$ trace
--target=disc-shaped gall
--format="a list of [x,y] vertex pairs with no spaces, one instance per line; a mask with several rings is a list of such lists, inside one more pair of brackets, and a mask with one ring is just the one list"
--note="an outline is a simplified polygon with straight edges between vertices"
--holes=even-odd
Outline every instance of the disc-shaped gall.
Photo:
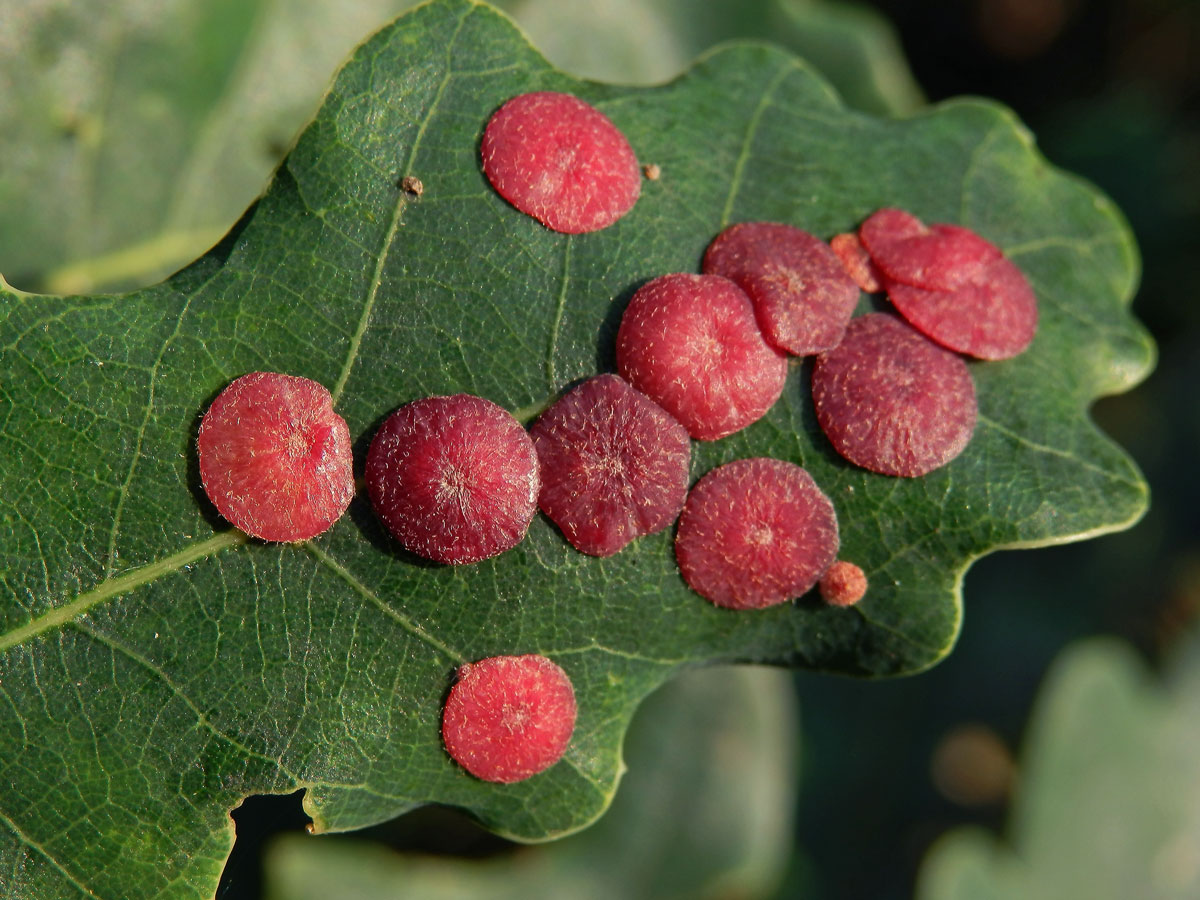
[[367,454],[365,478],[372,505],[383,523],[407,550],[426,558],[449,564],[473,563],[499,554],[521,542],[535,513],[540,483],[537,455],[527,433],[508,411],[485,399],[465,394],[424,398],[404,405],[385,420],[373,439]]
[[488,782],[511,783],[525,780],[551,767],[564,755],[575,727],[577,708],[571,681],[562,668],[544,656],[530,654],[519,656],[496,656],[461,666],[443,708],[442,733],[444,744],[451,758],[473,775]]
[[909,477],[924,475],[950,462],[964,450],[974,430],[977,416],[976,394],[970,371],[960,357],[925,338],[900,319],[889,314],[875,313],[853,319],[841,345],[817,357],[812,376],[812,391],[818,423],[838,453],[855,464],[880,474]]
[[686,429],[656,403],[614,374],[592,377],[567,393],[540,416],[529,431],[541,463],[542,485],[538,504],[574,547],[587,554],[602,557],[613,555],[635,538],[663,530],[677,518],[687,493],[691,444]]
[[676,557],[683,577],[692,588],[717,606],[739,610],[756,609],[776,605],[800,596],[812,588],[836,557],[839,544],[836,514],[833,505],[806,470],[795,464],[771,458],[741,459],[716,468],[703,477],[690,492],[680,518],[676,540]]
[[483,172],[499,194],[512,205],[553,230],[571,234],[597,231],[614,223],[633,207],[641,190],[641,172],[631,145],[610,119],[593,106],[569,94],[554,92],[533,92],[511,98],[489,119],[481,142]]
[[995,360],[1011,358],[1026,349],[1035,335],[1038,318],[1036,295],[1021,270],[1004,256],[998,247],[967,228],[946,224],[926,225],[906,211],[885,208],[871,215],[860,228],[861,239],[883,277],[883,284],[895,308],[918,331],[947,348],[977,358]]
[[886,207],[874,213],[864,221],[860,229],[860,237],[872,260],[887,280],[933,290],[953,290],[982,273],[990,263],[1002,257],[1000,249],[971,230],[961,226],[946,224],[928,226],[915,216],[903,210]]
[[1018,267],[1005,257],[990,262],[984,270],[950,291],[927,289],[890,281],[885,284],[889,298],[897,310],[918,331],[950,350],[984,360],[1002,360],[1018,355],[1028,347],[1036,333],[1038,314],[1036,297],[1028,281]]
[[821,577],[818,583],[819,593],[825,603],[832,606],[841,607],[851,606],[859,602],[865,594],[868,586],[868,581],[861,567],[849,561],[839,560],[834,562]]
[[859,290],[829,245],[807,232],[787,224],[767,222],[750,222],[732,225],[721,232],[708,247],[703,260],[703,272],[728,277],[745,291],[753,303],[758,323],[769,344],[794,355],[810,355],[832,347],[839,342],[858,300]]
[[345,420],[333,411],[331,394],[323,385],[306,378],[271,372],[252,372],[233,381],[213,400],[198,429],[197,454],[203,489],[223,517],[247,534],[266,541],[293,542],[310,539],[324,532],[343,514],[354,494],[353,463],[349,431]]
[[714,440],[736,432],[761,418],[781,395],[787,374],[787,357],[766,342],[758,326],[751,301],[737,285],[724,277],[713,275],[669,274],[651,280],[637,291],[624,312],[617,336],[617,362],[619,374],[681,422],[694,439]]

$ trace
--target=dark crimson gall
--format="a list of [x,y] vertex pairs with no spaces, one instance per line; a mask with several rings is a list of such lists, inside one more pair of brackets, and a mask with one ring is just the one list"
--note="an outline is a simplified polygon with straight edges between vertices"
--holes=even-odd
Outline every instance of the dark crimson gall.
[[681,515],[676,540],[676,555],[683,577],[692,588],[716,605],[733,609],[755,609],[778,604],[809,591],[835,558],[839,544],[837,520],[832,503],[803,468],[791,463],[765,457],[734,461],[711,471],[692,488]]
[[826,603],[833,606],[844,607],[856,604],[865,594],[868,584],[865,574],[859,566],[848,561],[838,560],[822,575],[818,584],[820,595]]
[[835,346],[840,340],[858,299],[858,289],[829,245],[801,229],[781,223],[751,222],[733,225],[721,232],[710,245],[703,260],[703,272],[727,277],[740,286],[752,300],[759,325],[767,339],[774,346],[795,355],[809,355]]
[[787,371],[787,357],[766,343],[757,325],[751,301],[735,283],[716,275],[670,274],[653,279],[637,291],[625,311],[617,334],[617,364],[622,376],[680,421],[694,439],[713,440],[731,434],[761,418],[782,393]]
[[941,224],[926,227],[919,219],[902,210],[882,209],[866,219],[859,233],[876,266],[882,272],[884,286],[897,310],[916,330],[952,350],[979,358],[994,360],[1009,358],[1022,352],[1034,338],[1038,317],[1036,296],[1024,275],[1012,262],[1005,258],[999,248],[965,227]]
[[383,522],[406,549],[423,557],[450,564],[474,563],[508,550],[522,540],[535,513],[540,482],[537,456],[528,434],[508,412],[491,402],[469,394],[424,398],[401,407],[385,421],[373,439],[367,455],[365,477],[372,505]]
[[933,290],[953,290],[983,272],[990,263],[1003,256],[999,248],[965,227],[945,224],[927,226],[917,218],[902,210],[887,208],[875,212],[861,225],[860,236],[874,263],[884,275],[884,279]]
[[309,539],[327,530],[344,512],[354,494],[353,464],[348,424],[333,411],[330,392],[320,384],[307,378],[267,372],[254,372],[236,379],[218,395],[205,414],[199,428],[197,446],[199,469],[205,492],[224,518],[247,534],[268,541],[293,542]]
[[510,783],[522,781],[551,767],[562,757],[573,733],[577,710],[571,680],[557,664],[545,657],[531,654],[519,656],[497,656],[461,666],[442,713],[442,737],[449,755],[472,775],[489,782]]
[[518,209],[558,232],[577,233],[596,231],[612,224],[632,208],[640,193],[641,175],[636,158],[626,138],[602,112],[573,96],[552,91],[522,94],[506,102],[490,119],[483,136],[481,150],[484,173],[497,192]]
[[641,535],[655,533],[669,526],[678,515],[687,493],[691,442],[684,427],[660,406],[617,376],[612,374],[595,377],[574,388],[541,415],[530,432],[541,463],[542,483],[539,506],[579,551],[597,556],[610,556]]
[[951,461],[966,447],[974,428],[977,414],[976,397],[970,372],[961,358],[931,342],[893,315],[876,313],[853,319],[840,346],[817,357],[812,377],[812,390],[818,422],[836,450],[849,461],[880,474],[911,477],[921,476]]
[[981,359],[996,360],[1011,358],[1024,351],[1035,337],[1038,318],[1037,301],[1030,285],[1018,268],[1006,258],[992,261],[981,274],[974,276],[951,291],[932,290],[888,281],[886,285],[889,298],[904,318],[919,331],[949,349]]

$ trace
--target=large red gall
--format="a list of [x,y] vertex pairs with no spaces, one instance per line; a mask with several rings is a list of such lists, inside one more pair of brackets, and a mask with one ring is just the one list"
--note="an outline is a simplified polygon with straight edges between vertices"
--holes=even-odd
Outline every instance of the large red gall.
[[197,448],[199,468],[204,490],[222,516],[249,535],[268,541],[291,542],[306,540],[323,533],[343,514],[354,494],[353,462],[349,431],[345,420],[333,411],[331,393],[320,384],[307,378],[271,372],[252,372],[231,382],[210,405],[199,426]]

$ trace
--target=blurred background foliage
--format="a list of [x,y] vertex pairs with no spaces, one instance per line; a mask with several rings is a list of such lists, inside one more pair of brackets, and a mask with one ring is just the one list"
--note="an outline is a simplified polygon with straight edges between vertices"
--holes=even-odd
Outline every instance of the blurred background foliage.
[[[1140,243],[1145,269],[1135,309],[1160,342],[1159,370],[1135,391],[1097,404],[1096,419],[1139,460],[1155,492],[1151,512],[1135,529],[1073,546],[997,554],[978,562],[965,579],[966,624],[957,650],[936,669],[911,679],[874,683],[744,670],[695,673],[666,688],[638,715],[626,749],[630,772],[610,815],[588,832],[547,847],[514,848],[449,810],[426,809],[356,836],[306,839],[298,797],[249,799],[235,814],[239,836],[219,897],[303,900],[310,896],[430,897],[527,896],[910,898],[1192,897],[1200,893],[1200,778],[1195,761],[1200,672],[1195,634],[1200,602],[1200,409],[1200,314],[1192,276],[1200,241],[1200,5],[1189,0],[886,0],[854,5],[816,0],[506,0],[502,3],[553,61],[579,75],[626,82],[664,81],[712,43],[738,37],[773,40],[810,59],[858,109],[893,115],[960,93],[992,96],[1012,107],[1031,128],[1047,158],[1100,184],[1126,212]],[[18,288],[59,292],[126,288],[156,280],[208,249],[257,195],[350,49],[412,0],[0,0],[0,271]],[[802,726],[794,725],[793,695],[801,699]]]

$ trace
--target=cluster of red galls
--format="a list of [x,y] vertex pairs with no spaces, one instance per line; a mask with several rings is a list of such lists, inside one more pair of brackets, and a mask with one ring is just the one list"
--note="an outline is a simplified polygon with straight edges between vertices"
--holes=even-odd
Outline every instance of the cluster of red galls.
[[[826,602],[845,606],[859,601],[867,585],[860,567],[836,560],[839,532],[833,504],[801,466],[768,457],[738,460],[712,470],[689,491],[690,438],[714,441],[763,417],[783,392],[789,356],[817,354],[812,387],[818,421],[840,455],[872,471],[911,478],[943,465],[964,449],[976,422],[975,394],[969,371],[953,350],[991,360],[1013,355],[1029,344],[1036,326],[1036,303],[1022,275],[993,245],[959,226],[926,226],[908,213],[885,208],[867,219],[858,234],[839,235],[829,245],[794,226],[744,222],[722,231],[704,254],[703,274],[671,274],[652,279],[634,294],[616,336],[619,375],[599,375],[576,386],[541,414],[528,432],[507,411],[485,399],[463,394],[419,399],[398,409],[379,428],[366,455],[365,480],[374,511],[407,551],[447,564],[474,564],[521,542],[539,506],[578,550],[602,558],[679,520],[675,555],[687,584],[719,607],[750,609],[779,604],[820,584]],[[327,390],[306,378],[257,371],[233,381],[214,401],[199,427],[198,456],[204,488],[220,513],[248,534],[270,541],[303,541],[324,532],[345,511],[355,491],[349,433]],[[511,99],[491,118],[481,144],[484,174],[506,200],[552,229],[578,234],[607,227],[633,208],[642,176],[630,144],[606,116],[571,95],[543,92]],[[443,712],[443,738],[451,757],[480,778],[503,783],[524,779],[558,761],[571,738],[576,710],[571,683],[561,668],[542,656],[494,657],[461,667]],[[906,320],[878,313],[851,319],[860,290],[885,290]]]

